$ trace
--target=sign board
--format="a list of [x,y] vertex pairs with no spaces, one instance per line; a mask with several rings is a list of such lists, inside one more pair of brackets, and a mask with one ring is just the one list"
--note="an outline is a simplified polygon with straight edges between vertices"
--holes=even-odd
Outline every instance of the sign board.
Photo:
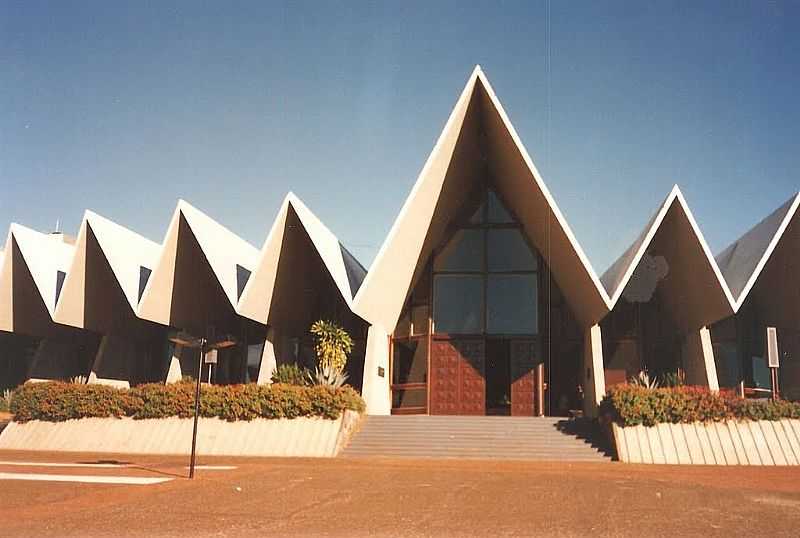
[[778,346],[777,331],[775,327],[767,327],[767,350],[768,366],[771,368],[779,368],[779,355]]
[[205,354],[204,362],[207,364],[217,364],[218,360],[218,350],[214,349],[209,351]]
[[379,366],[378,369],[378,376],[380,377],[384,377],[385,375],[385,370],[384,368]]

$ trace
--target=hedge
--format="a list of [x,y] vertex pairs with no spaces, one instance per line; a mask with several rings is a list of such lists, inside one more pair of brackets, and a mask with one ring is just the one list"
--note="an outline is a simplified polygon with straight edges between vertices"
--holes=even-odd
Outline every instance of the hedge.
[[[137,419],[177,417],[186,418],[194,416],[194,383],[182,382],[168,385],[160,384],[143,384],[130,389],[122,389],[96,384],[76,384],[60,382],[28,383],[15,390],[11,403],[11,410],[17,423],[38,420],[53,422],[92,417],[130,417]],[[227,421],[307,417],[338,418],[344,410],[364,411],[365,405],[359,394],[350,387],[335,389],[323,386],[299,386],[279,384],[265,385],[246,384],[242,385],[214,385],[201,387],[200,415],[209,418],[217,417]]]
[[610,388],[600,405],[600,415],[604,420],[624,426],[634,426],[638,425],[651,426],[661,423],[717,422],[727,420],[768,420],[772,421],[788,418],[800,418],[800,404],[783,400],[756,400],[740,398],[731,391],[722,390],[718,393],[713,393],[704,387],[687,386],[651,389],[635,385],[621,384]]

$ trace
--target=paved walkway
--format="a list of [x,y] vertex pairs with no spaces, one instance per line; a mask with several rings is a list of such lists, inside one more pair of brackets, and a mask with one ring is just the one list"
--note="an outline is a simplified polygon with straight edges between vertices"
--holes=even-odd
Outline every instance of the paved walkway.
[[[4,536],[446,536],[796,536],[800,523],[800,470],[785,468],[635,466],[622,464],[520,462],[516,461],[375,459],[306,460],[202,458],[200,464],[227,467],[223,469],[200,469],[194,481],[185,480],[187,458],[104,456],[0,452],[0,472],[47,474],[159,477],[172,479],[153,485],[97,484],[8,480],[0,482],[0,516]],[[71,464],[67,466],[40,465],[44,462]]]

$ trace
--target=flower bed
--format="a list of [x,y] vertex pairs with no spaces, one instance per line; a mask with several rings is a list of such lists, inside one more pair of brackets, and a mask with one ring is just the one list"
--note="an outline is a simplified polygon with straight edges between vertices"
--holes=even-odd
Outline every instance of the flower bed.
[[600,405],[600,415],[604,420],[623,426],[653,426],[660,423],[672,423],[719,422],[729,420],[773,421],[800,418],[800,404],[786,401],[756,400],[742,399],[730,391],[710,392],[707,388],[686,386],[682,387],[650,389],[633,385],[624,384],[611,387]]
[[[147,384],[128,389],[121,389],[95,384],[86,385],[58,382],[26,384],[15,391],[10,406],[16,422],[22,423],[34,420],[57,422],[80,418],[129,417],[136,419],[147,419],[172,417],[187,418],[194,415],[194,383],[182,382],[168,385],[158,384]],[[247,384],[243,385],[220,385],[202,386],[201,393],[200,416],[210,418],[219,418],[226,421],[247,421],[259,418],[271,419],[309,417],[336,419],[347,409],[362,413],[366,406],[359,394],[349,386],[335,389],[323,386],[297,386],[280,384],[264,385]]]

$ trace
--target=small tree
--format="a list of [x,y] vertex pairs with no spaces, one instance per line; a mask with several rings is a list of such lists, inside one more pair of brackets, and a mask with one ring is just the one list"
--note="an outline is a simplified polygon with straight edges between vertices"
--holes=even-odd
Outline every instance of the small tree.
[[310,331],[314,336],[316,340],[315,349],[319,366],[324,369],[326,368],[340,371],[344,370],[347,360],[347,356],[351,351],[353,346],[353,342],[349,334],[341,327],[330,321],[323,320],[319,320],[311,326]]

